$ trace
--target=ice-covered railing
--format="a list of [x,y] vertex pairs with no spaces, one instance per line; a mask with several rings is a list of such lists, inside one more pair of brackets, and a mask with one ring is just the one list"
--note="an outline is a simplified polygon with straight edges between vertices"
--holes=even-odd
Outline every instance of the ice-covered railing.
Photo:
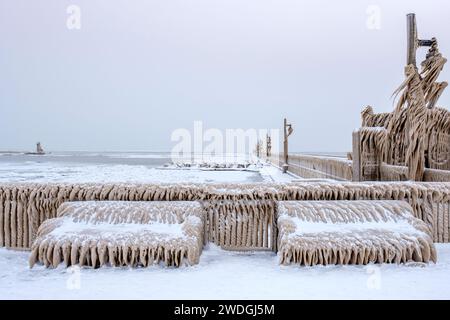
[[[264,216],[260,208],[262,204],[280,200],[405,200],[412,206],[415,216],[430,225],[433,231],[433,241],[438,242],[449,242],[450,226],[450,183],[377,182],[356,183],[352,182],[305,182],[291,183],[219,184],[39,184],[32,183],[26,184],[9,183],[0,185],[0,246],[20,248],[29,248],[36,235],[38,227],[47,219],[56,217],[57,209],[62,203],[69,201],[107,200],[140,201],[185,201],[200,200],[206,204],[205,208],[214,212],[215,217],[220,217],[225,213],[235,212],[235,206],[242,207],[238,212],[245,215]],[[208,214],[206,224],[211,227],[226,220],[208,221]],[[262,224],[270,223],[271,219],[263,220]],[[275,210],[269,210],[271,215],[276,215]],[[231,200],[233,205],[227,204],[225,200]],[[272,227],[268,225],[263,227],[268,230]],[[256,233],[263,229],[253,229]]]
[[[423,112],[418,113],[426,117],[424,119],[412,121],[409,108],[401,108],[399,104],[394,112],[375,114],[370,106],[364,108],[361,114],[363,127],[353,133],[353,159],[356,165],[354,176],[354,181],[377,180],[388,180],[397,181],[411,179],[408,170],[408,163],[411,159],[407,157],[408,142],[412,138],[427,142],[419,147],[416,151],[421,153],[420,158],[423,163],[420,167],[420,181],[450,181],[449,177],[450,161],[448,149],[450,138],[450,113],[447,109],[438,107],[427,108],[422,106]],[[418,127],[422,130],[422,134],[417,134]],[[410,128],[415,128],[413,132],[409,132]],[[404,99],[399,100],[404,103]],[[411,125],[415,124],[417,128]],[[412,80],[411,76],[408,81]]]
[[[404,181],[408,180],[407,176],[408,172],[408,168],[404,166],[389,165],[383,162],[380,166],[380,181]],[[442,170],[427,168],[424,169],[423,180],[426,182],[450,182],[450,170]]]
[[[326,156],[299,154],[289,154],[288,163],[288,171],[293,173],[302,178],[309,179],[314,179],[318,178],[325,179],[331,179],[341,181],[351,181],[353,172],[352,165],[352,161],[345,158]],[[268,159],[270,162],[278,166],[282,166],[284,161],[282,156],[278,155],[274,155]]]

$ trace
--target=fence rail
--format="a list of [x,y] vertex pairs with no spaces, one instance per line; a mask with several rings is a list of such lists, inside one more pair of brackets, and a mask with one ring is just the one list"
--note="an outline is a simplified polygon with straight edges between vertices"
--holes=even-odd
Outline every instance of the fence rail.
[[[293,154],[288,156],[288,171],[293,173],[302,178],[316,178],[331,179],[341,181],[351,181],[353,176],[352,161],[342,158],[326,156],[303,155]],[[275,165],[280,166],[283,164],[283,159],[282,155],[274,155],[268,158],[269,161]]]
[[208,240],[225,247],[246,250],[250,248],[257,249],[263,248],[276,251],[277,230],[276,225],[277,215],[275,201],[291,200],[404,200],[411,204],[416,217],[428,223],[433,231],[434,242],[449,242],[450,226],[450,183],[404,182],[385,182],[365,183],[343,182],[305,182],[281,184],[262,183],[254,184],[80,184],[0,184],[0,246],[16,248],[29,248],[34,240],[39,226],[47,219],[54,218],[60,204],[67,201],[108,200],[135,201],[200,201],[205,209],[206,223],[206,235]]

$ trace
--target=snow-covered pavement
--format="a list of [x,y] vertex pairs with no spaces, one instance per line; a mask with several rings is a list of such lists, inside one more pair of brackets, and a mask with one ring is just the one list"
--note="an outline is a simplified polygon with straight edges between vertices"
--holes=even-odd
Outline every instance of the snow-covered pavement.
[[345,266],[317,266],[313,267],[283,266],[278,265],[277,256],[271,252],[239,253],[222,250],[210,243],[204,250],[200,260],[200,264],[192,267],[170,268],[156,266],[135,269],[106,267],[98,269],[66,269],[62,265],[56,269],[49,269],[39,266],[29,269],[27,260],[29,253],[0,249],[0,299],[322,299],[450,299],[450,244],[436,244],[438,252],[438,263],[426,265],[391,265]]

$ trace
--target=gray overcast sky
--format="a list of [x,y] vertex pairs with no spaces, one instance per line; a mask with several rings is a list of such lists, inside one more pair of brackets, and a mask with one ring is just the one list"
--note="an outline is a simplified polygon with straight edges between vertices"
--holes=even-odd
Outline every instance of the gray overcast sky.
[[[409,11],[417,14],[419,34],[421,38],[437,37],[444,56],[450,57],[450,1],[376,1],[218,0],[156,0],[150,1],[100,0],[0,0],[0,150],[22,150],[34,148],[34,143],[39,139],[48,150],[171,150],[170,133],[177,128],[193,129],[193,120],[203,120],[205,128],[280,128],[283,116],[289,117],[295,128],[290,149],[294,151],[351,151],[351,131],[360,125],[360,111],[367,104],[374,106],[376,112],[392,111],[391,93],[402,82],[405,59],[405,16]],[[69,30],[66,26],[66,9],[72,3],[81,8],[81,30]],[[379,5],[381,16],[379,31],[366,27],[368,5]],[[450,88],[442,95],[439,106],[450,107]],[[450,80],[448,64],[439,80]]]

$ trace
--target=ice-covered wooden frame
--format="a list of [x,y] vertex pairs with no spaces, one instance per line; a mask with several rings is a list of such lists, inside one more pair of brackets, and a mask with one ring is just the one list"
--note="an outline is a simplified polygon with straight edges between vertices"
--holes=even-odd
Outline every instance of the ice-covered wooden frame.
[[421,220],[414,217],[412,207],[405,201],[391,201],[371,200],[369,201],[292,201],[278,202],[278,253],[281,264],[292,264],[309,265],[386,263],[427,262],[436,260],[436,251],[432,240],[430,227]]
[[47,220],[39,227],[36,239],[32,245],[30,259],[30,267],[37,263],[55,267],[64,261],[65,266],[76,265],[98,267],[103,265],[120,266],[146,266],[159,263],[169,266],[192,265],[198,263],[203,244],[204,230],[204,217],[201,203],[188,201],[155,202],[117,201],[83,201],[63,203],[58,209],[57,218]]
[[[26,183],[0,184],[0,247],[29,249],[36,238],[38,228],[44,221],[56,217],[58,207],[65,202],[72,201],[184,201],[202,201],[205,206],[206,224],[210,227],[219,222],[223,212],[233,214],[251,214],[255,217],[262,214],[266,216],[266,212],[275,218],[275,201],[282,200],[402,200],[408,202],[413,209],[415,217],[420,219],[432,227],[434,242],[450,242],[450,183],[402,182],[366,182],[362,183],[342,182],[306,182],[301,182],[277,184],[273,183],[243,184],[141,184],[62,184],[48,183],[44,184]],[[205,235],[207,239],[221,245],[209,230]],[[247,230],[252,232],[270,229],[270,225]],[[269,223],[276,220],[270,217],[262,222]],[[222,201],[233,201],[234,205],[230,206]],[[276,246],[269,246],[276,252]],[[245,205],[244,209],[235,208]],[[233,239],[224,242],[233,243]]]

